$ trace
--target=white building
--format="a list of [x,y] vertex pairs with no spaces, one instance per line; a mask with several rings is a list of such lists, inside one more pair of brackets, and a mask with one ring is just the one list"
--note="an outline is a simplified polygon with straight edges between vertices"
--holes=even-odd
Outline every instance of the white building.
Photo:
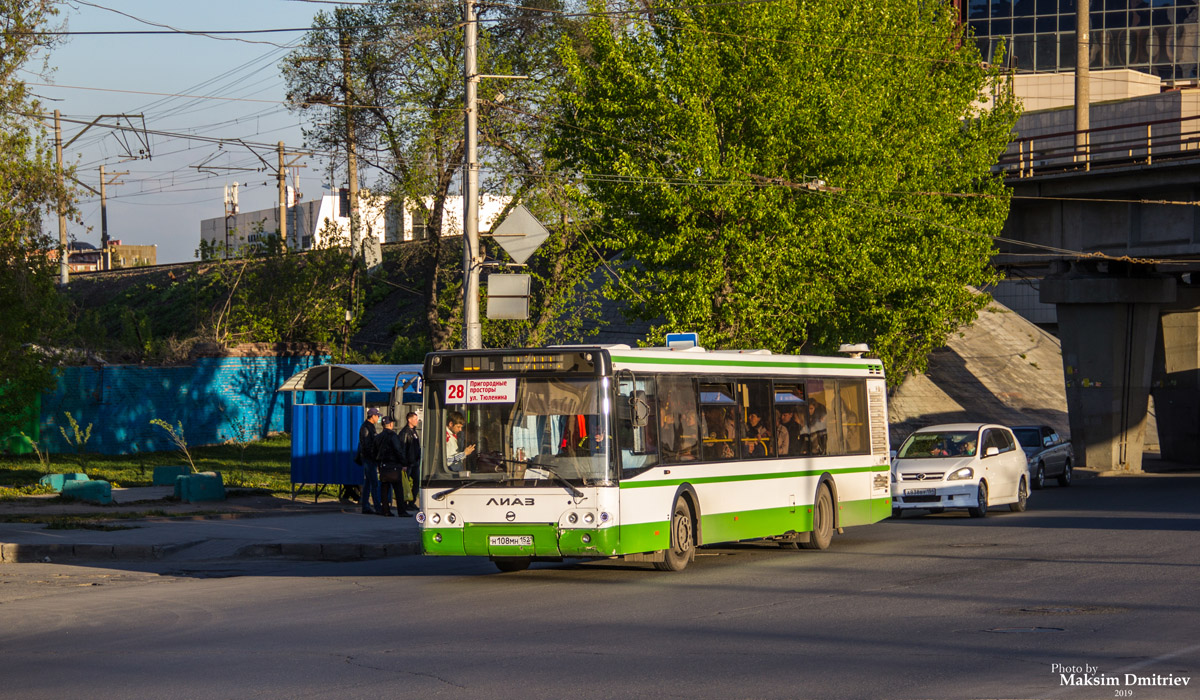
[[[326,195],[317,200],[298,202],[287,207],[287,246],[295,251],[338,244],[338,238],[345,246],[349,241],[348,197],[343,190],[341,195]],[[375,237],[381,244],[424,239],[429,235],[422,210],[413,203],[407,207],[396,207],[391,199],[360,192],[360,219],[364,235]],[[279,215],[278,207],[202,220],[200,225],[201,243],[219,250],[226,245],[234,254],[258,242],[266,235],[275,235],[279,230]],[[441,236],[459,236],[463,229],[463,197],[455,195],[447,198],[441,230]],[[486,232],[509,200],[508,197],[480,196],[480,230]],[[426,205],[432,206],[432,198],[427,198]]]

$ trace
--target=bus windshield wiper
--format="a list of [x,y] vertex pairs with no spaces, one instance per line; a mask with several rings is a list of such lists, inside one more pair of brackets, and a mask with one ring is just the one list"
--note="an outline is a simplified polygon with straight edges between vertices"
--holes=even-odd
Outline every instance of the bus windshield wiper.
[[464,482],[451,488],[437,493],[431,497],[435,500],[443,500],[448,495],[460,489],[476,484],[481,482],[477,480],[473,480]]
[[555,482],[562,486],[574,497],[579,498],[585,495],[573,486],[568,480],[563,477],[551,466],[533,460],[525,461],[503,458],[505,463],[529,467],[534,467],[548,473]]
[[585,495],[573,486],[567,479],[563,477],[552,467],[532,460],[528,465],[547,472],[555,482],[562,486],[574,497],[579,498]]

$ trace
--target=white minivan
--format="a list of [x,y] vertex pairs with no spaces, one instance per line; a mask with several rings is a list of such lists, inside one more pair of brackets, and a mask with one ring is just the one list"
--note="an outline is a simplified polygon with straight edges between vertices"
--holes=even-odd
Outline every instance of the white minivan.
[[994,424],[962,423],[930,426],[916,431],[905,440],[891,464],[892,517],[900,517],[905,510],[923,510],[939,513],[947,509],[967,509],[971,517],[984,517],[991,506],[1008,504],[1013,512],[1025,511],[1030,488],[1027,461],[1010,428]]

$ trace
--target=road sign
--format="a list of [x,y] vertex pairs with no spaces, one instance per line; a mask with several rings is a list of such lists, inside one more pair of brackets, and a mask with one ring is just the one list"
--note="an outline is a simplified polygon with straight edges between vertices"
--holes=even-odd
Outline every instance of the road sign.
[[666,336],[666,347],[673,349],[688,349],[699,345],[698,337],[698,333],[692,332],[686,332],[682,333],[668,333]]
[[525,263],[532,254],[545,240],[550,232],[522,205],[517,205],[501,222],[493,226],[489,235],[494,238],[517,263]]
[[494,273],[488,276],[487,317],[492,319],[526,320],[529,316],[529,297],[531,285],[531,276],[527,274],[506,274]]

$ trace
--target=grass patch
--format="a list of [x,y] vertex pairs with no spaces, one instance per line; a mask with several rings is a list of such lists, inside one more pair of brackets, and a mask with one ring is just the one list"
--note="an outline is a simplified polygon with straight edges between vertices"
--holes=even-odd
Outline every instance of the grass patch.
[[[189,448],[199,471],[220,471],[226,487],[263,489],[275,495],[291,496],[290,470],[291,448],[290,435],[278,435],[251,443],[243,450],[235,444]],[[86,474],[93,480],[107,480],[115,487],[152,486],[153,467],[181,464],[181,458],[175,450],[158,452],[121,455],[88,454]],[[37,480],[45,474],[34,456],[0,455],[0,484],[8,484],[0,489],[0,500],[53,492],[37,485]],[[52,472],[78,472],[78,464],[66,454],[53,456],[51,467]]]
[[[35,475],[33,483],[15,487],[11,486],[0,486],[0,501],[13,500],[27,496],[52,494],[55,493],[54,489],[47,485],[41,485],[36,483],[36,479],[40,478],[40,474]],[[3,478],[3,471],[0,467],[0,478]]]

